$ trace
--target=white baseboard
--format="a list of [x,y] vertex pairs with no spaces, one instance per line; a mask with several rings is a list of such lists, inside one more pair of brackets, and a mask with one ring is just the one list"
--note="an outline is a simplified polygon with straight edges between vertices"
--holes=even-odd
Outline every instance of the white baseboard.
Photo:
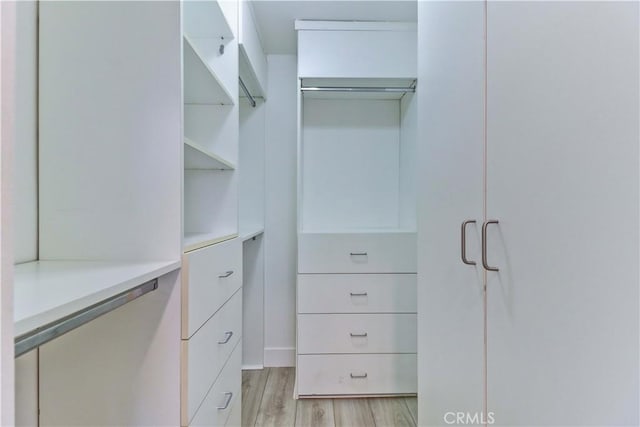
[[260,370],[264,369],[264,366],[261,364],[247,364],[249,365],[244,365],[242,366],[242,370]]
[[264,353],[264,367],[295,367],[295,348],[283,347],[272,347],[270,348],[265,348]]

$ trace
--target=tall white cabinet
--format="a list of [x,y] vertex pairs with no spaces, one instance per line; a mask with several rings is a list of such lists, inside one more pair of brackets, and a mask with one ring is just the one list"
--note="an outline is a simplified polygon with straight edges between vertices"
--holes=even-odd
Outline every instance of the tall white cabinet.
[[297,396],[368,395],[412,394],[416,392],[416,317],[415,188],[413,184],[416,117],[414,94],[416,66],[415,59],[415,26],[404,23],[389,24],[367,22],[353,23],[297,21],[299,94],[297,342]]
[[[491,2],[487,4],[429,3],[419,4],[419,80],[433,91],[419,95],[420,139],[419,208],[418,247],[419,413],[421,425],[446,425],[448,411],[485,415],[481,419],[499,425],[638,425],[638,236],[639,168],[638,3]],[[468,219],[477,221],[466,225],[466,242],[461,236],[461,224]],[[462,263],[462,244],[466,243],[466,259],[476,265]]]

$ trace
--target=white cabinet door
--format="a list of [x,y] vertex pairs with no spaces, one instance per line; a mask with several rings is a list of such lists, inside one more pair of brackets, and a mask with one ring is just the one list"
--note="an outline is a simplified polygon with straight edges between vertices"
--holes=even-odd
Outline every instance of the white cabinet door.
[[638,425],[638,335],[638,279],[639,135],[638,2],[490,2],[488,13],[488,217],[498,219],[501,224],[488,228],[488,262],[501,270],[488,273],[488,403],[497,425]]
[[[446,425],[445,416],[448,412],[481,413],[483,406],[483,275],[480,262],[479,239],[483,213],[483,7],[481,2],[418,2],[419,35],[419,70],[418,111],[420,124],[418,150],[418,204],[418,331],[419,425]],[[467,218],[478,222],[467,227],[467,257],[476,262],[475,267],[461,263],[460,225]]]

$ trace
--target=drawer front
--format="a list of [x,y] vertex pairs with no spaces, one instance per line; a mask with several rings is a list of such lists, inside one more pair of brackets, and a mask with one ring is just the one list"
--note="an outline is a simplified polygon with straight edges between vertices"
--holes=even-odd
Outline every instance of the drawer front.
[[298,356],[297,374],[299,395],[356,395],[379,394],[412,394],[417,393],[417,361],[416,354],[362,354],[360,355],[304,355]]
[[241,362],[242,358],[241,343],[238,343],[229,360],[223,369],[215,383],[209,391],[202,404],[189,424],[190,426],[199,427],[225,426],[235,405],[241,405]]
[[242,291],[238,290],[229,301],[188,340],[182,340],[182,394],[183,398],[182,413],[183,424],[191,419],[205,397],[207,392],[216,379],[235,346],[241,341],[242,329]]
[[298,316],[298,354],[345,353],[417,353],[417,322],[415,314],[306,314]]
[[387,233],[365,234],[352,233],[348,234],[316,234],[304,233],[299,235],[298,273],[415,273],[417,269],[417,258],[416,237],[415,233]]
[[416,294],[416,274],[311,274],[309,275],[298,275],[298,313],[417,313]]
[[237,238],[187,253],[184,257],[183,270],[182,319],[182,339],[188,338],[210,318],[242,285],[242,244]]

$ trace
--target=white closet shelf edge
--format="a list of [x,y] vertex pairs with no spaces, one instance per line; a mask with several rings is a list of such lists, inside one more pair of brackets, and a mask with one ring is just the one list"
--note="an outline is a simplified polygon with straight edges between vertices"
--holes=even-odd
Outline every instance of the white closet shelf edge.
[[20,336],[101,302],[121,293],[180,268],[181,264],[180,260],[169,261],[113,262],[91,261],[37,261],[16,265],[15,270],[14,299],[14,308],[15,336]]
[[226,170],[235,170],[235,165],[231,162],[223,158],[208,150],[203,146],[185,137],[184,142],[184,166],[186,170],[199,169]]
[[229,90],[222,82],[217,74],[198,50],[192,40],[186,34],[183,35],[184,59],[184,103],[189,104],[233,105],[234,105],[234,98]]
[[221,235],[214,233],[185,233],[183,241],[183,250],[185,253],[193,251],[208,246],[226,241],[238,237],[237,233],[226,235]]
[[264,233],[264,226],[254,226],[256,227],[251,227],[241,228],[240,232],[239,233],[239,237],[243,242]]

